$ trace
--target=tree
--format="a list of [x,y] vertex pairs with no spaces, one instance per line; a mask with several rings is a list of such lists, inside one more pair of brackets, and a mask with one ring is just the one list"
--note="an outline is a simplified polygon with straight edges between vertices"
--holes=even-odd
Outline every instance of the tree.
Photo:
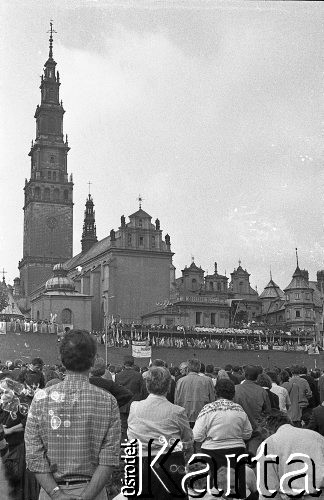
[[4,284],[0,284],[0,313],[6,308],[9,302],[8,297],[8,291],[5,285]]

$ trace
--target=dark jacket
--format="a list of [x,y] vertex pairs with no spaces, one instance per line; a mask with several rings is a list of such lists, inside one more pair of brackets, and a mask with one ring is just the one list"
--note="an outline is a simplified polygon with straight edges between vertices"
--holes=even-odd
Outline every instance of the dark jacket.
[[322,435],[323,437],[324,435],[324,406],[321,405],[313,409],[310,421],[308,426],[307,427],[308,429],[316,431]]
[[142,374],[138,372],[131,368],[125,368],[124,370],[116,374],[115,382],[121,385],[127,389],[131,392],[133,396],[130,402],[120,408],[121,413],[129,413],[130,403],[133,401],[137,401],[145,398],[145,389]]
[[133,394],[126,388],[117,383],[116,383],[111,380],[107,380],[101,377],[90,377],[89,380],[90,383],[111,393],[116,399],[117,403],[119,407],[126,405],[132,398]]

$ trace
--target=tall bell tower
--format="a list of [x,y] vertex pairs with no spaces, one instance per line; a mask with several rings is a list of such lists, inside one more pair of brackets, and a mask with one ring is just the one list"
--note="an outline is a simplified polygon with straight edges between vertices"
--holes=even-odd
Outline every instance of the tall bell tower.
[[60,78],[53,55],[53,26],[50,22],[49,55],[44,67],[44,73],[41,77],[41,104],[37,106],[35,114],[36,124],[36,138],[32,142],[29,154],[31,161],[31,171],[29,180],[25,179],[24,196],[24,224],[23,257],[19,264],[22,292],[24,296],[29,297],[32,291],[51,276],[53,267],[57,263],[62,262],[72,257],[73,249],[73,188],[72,175],[68,176],[67,167],[67,156],[69,149],[67,137],[63,138],[63,117],[64,113],[63,104],[59,97]]

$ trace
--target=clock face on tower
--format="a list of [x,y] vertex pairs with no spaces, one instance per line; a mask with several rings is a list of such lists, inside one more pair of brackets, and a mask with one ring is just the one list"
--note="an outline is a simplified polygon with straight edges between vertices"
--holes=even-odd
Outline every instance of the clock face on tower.
[[56,218],[54,217],[48,217],[47,220],[47,226],[51,229],[53,229],[57,226],[58,222]]

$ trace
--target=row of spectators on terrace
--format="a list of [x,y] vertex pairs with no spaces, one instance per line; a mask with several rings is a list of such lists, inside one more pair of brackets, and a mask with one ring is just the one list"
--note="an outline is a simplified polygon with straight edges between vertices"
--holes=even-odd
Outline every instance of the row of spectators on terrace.
[[[267,462],[267,478],[269,488],[279,489],[279,479],[290,470],[286,466],[288,457],[292,452],[308,454],[316,465],[316,486],[324,491],[324,374],[319,370],[308,372],[304,366],[292,366],[285,369],[274,368],[267,372],[260,366],[206,366],[197,359],[190,359],[176,367],[168,366],[168,359],[154,359],[151,365],[140,369],[129,355],[125,357],[123,366],[105,365],[104,361],[96,356],[96,344],[91,336],[82,331],[69,331],[60,345],[62,365],[46,366],[41,358],[34,358],[30,364],[24,364],[18,359],[4,363],[0,377],[1,408],[0,415],[0,454],[3,459],[6,474],[14,493],[13,500],[69,500],[107,500],[105,486],[112,466],[117,466],[120,456],[120,421],[123,438],[138,439],[142,446],[142,467],[147,473],[142,476],[144,492],[151,480],[155,500],[175,499],[174,484],[179,485],[186,471],[185,467],[191,454],[200,450],[218,465],[212,472],[213,485],[220,468],[227,465],[226,456],[247,453],[252,457],[258,455],[262,443],[268,445],[268,454],[279,456],[278,461]],[[258,499],[258,493],[252,468],[244,464],[239,470],[239,498]],[[166,442],[164,467],[171,472],[171,493],[165,490],[149,466],[153,458]],[[183,499],[197,498],[194,481]],[[119,487],[123,469],[113,485],[109,485],[109,499],[114,486]],[[293,486],[297,488],[304,485],[303,474]],[[126,499],[121,492],[115,499]],[[26,406],[31,405],[31,410],[27,416]],[[172,448],[178,438],[179,446]],[[204,495],[205,500],[215,497]]]
[[[147,334],[143,333],[132,338],[128,335],[120,334],[115,336],[107,335],[107,343],[109,347],[116,347],[129,348],[133,340],[142,341],[146,341],[148,345],[157,348],[161,347],[170,348],[186,348],[203,349],[226,350],[271,350],[292,351],[307,352],[310,354],[317,354],[324,349],[318,344],[293,341],[277,340],[273,342],[260,341],[258,337],[238,340],[234,338],[228,339],[221,339],[198,336],[191,336],[182,337],[177,336],[151,335],[147,338]],[[106,340],[106,334],[96,335],[98,343],[104,344]]]

